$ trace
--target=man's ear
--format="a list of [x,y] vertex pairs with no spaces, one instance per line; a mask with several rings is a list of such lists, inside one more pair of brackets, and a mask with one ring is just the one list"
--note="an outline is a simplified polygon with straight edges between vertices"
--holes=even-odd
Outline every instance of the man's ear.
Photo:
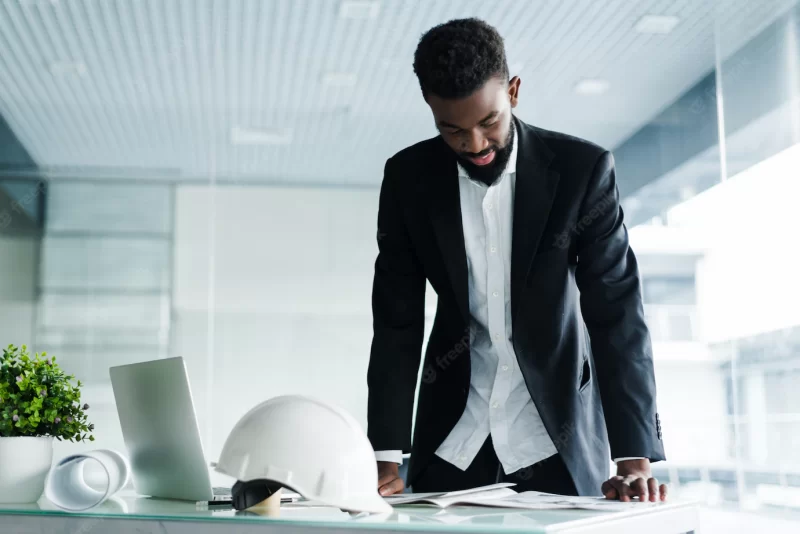
[[509,82],[508,88],[508,92],[510,103],[512,108],[516,107],[518,100],[519,89],[521,82],[520,78],[518,76],[514,76]]

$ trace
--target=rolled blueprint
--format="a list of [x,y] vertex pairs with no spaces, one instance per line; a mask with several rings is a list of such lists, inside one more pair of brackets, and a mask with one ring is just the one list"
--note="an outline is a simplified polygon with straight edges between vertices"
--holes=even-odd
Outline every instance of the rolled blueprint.
[[[130,470],[127,459],[118,452],[111,450],[98,450],[90,452],[72,455],[61,460],[51,470],[46,481],[45,492],[46,498],[60,508],[71,511],[82,511],[95,507],[110,498],[128,483],[130,476]],[[86,473],[87,467],[99,475],[89,478]]]

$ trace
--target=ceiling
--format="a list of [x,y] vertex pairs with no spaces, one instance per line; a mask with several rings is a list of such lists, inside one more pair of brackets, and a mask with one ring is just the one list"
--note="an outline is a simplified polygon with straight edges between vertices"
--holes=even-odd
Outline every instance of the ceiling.
[[[797,0],[512,0],[478,1],[428,0],[349,3],[333,0],[0,0],[0,113],[39,166],[52,177],[76,177],[238,181],[370,186],[379,184],[385,159],[402,147],[436,134],[410,65],[418,37],[435,24],[457,17],[478,16],[495,25],[504,36],[512,71],[523,79],[519,117],[541,126],[584,137],[613,149],[714,67],[714,26],[722,28],[721,49],[731,53],[794,4]],[[681,22],[667,35],[639,34],[633,27],[645,14],[676,15]],[[603,95],[581,96],[573,88],[584,78],[607,79],[610,89]],[[264,130],[270,144],[248,144],[247,131],[235,133],[236,128]],[[377,16],[354,20],[341,16],[342,3]]]

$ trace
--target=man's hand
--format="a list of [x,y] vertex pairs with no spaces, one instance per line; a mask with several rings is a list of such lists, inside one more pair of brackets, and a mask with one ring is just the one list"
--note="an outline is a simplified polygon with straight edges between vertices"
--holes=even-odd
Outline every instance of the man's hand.
[[655,502],[659,500],[663,501],[667,500],[667,486],[663,484],[659,486],[658,481],[652,477],[649,459],[638,459],[634,460],[624,460],[617,463],[617,475],[603,483],[601,490],[607,499],[617,499],[623,502],[630,502],[634,497],[638,497],[640,502]]
[[377,461],[378,473],[378,489],[381,496],[385,496],[402,493],[405,487],[403,481],[399,475],[399,467],[397,463],[393,462],[387,462]]

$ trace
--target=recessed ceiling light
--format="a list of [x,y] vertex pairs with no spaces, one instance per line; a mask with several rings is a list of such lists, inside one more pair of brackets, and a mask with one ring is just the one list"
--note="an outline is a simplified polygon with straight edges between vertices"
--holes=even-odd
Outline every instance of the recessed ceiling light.
[[351,87],[355,85],[357,81],[357,77],[355,73],[341,72],[328,72],[323,75],[323,84],[328,87]]
[[576,84],[574,88],[575,93],[582,95],[600,95],[606,93],[610,87],[608,80],[602,79],[583,79]]
[[83,62],[77,61],[54,61],[49,64],[49,69],[52,75],[60,77],[73,75],[82,76],[87,73],[87,67]]
[[376,0],[343,0],[340,5],[339,14],[340,17],[346,19],[357,19],[359,20],[372,19],[376,18],[380,10],[380,2]]
[[668,34],[674,30],[680,20],[677,16],[671,15],[646,15],[639,19],[634,29],[640,33],[651,34]]
[[292,143],[293,133],[292,129],[254,129],[236,126],[231,129],[231,143],[235,145],[286,145]]

